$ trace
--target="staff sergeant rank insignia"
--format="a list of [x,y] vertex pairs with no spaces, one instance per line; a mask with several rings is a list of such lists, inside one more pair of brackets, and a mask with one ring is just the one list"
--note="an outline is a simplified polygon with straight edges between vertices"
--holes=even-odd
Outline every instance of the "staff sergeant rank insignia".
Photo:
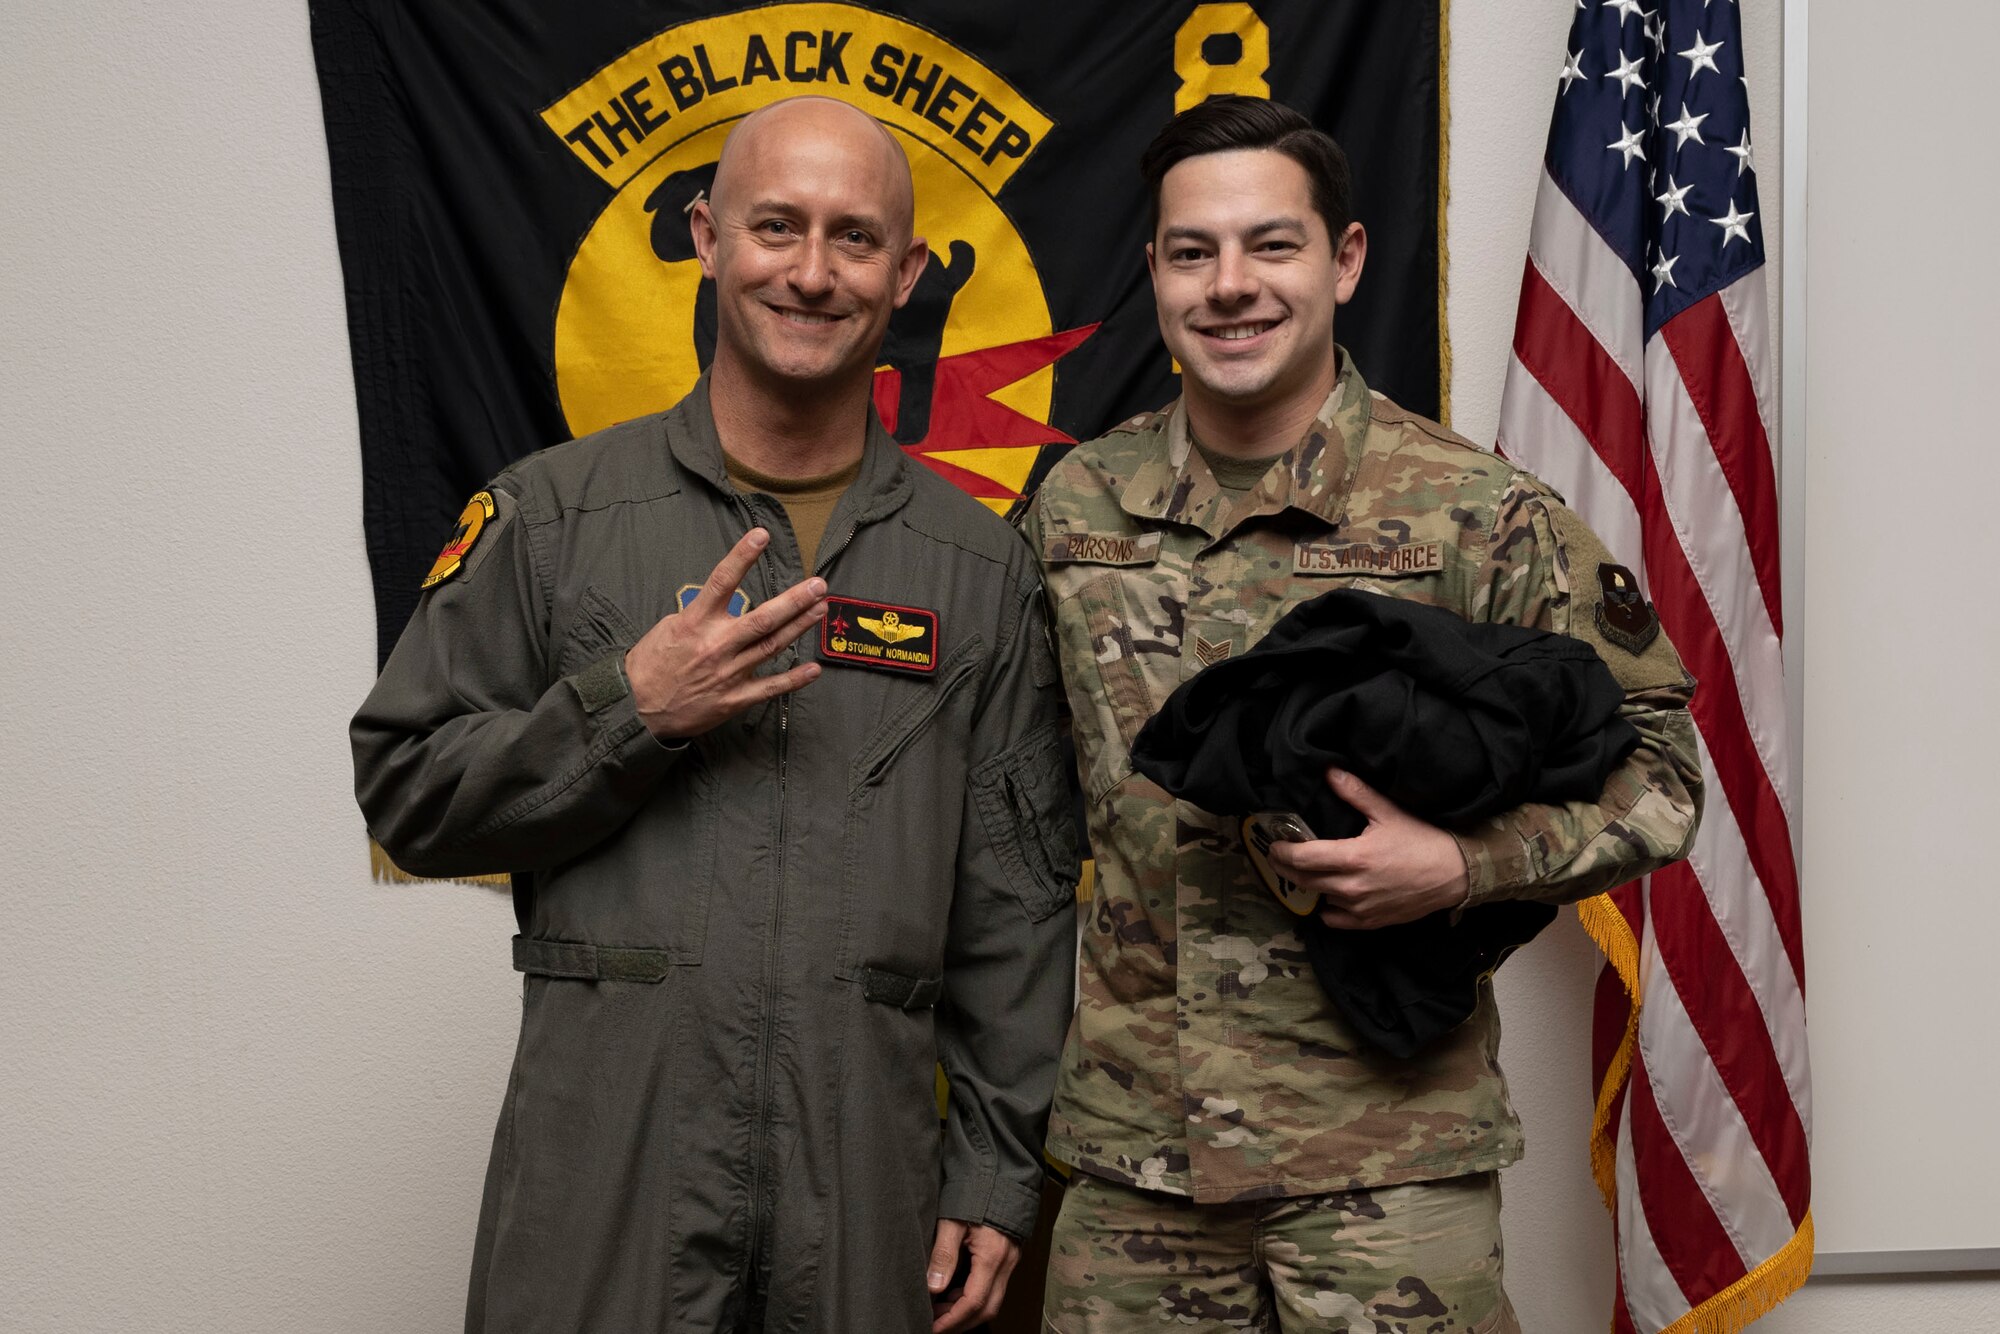
[[828,598],[820,635],[820,657],[823,662],[926,675],[935,671],[939,646],[938,615],[933,611],[847,598]]

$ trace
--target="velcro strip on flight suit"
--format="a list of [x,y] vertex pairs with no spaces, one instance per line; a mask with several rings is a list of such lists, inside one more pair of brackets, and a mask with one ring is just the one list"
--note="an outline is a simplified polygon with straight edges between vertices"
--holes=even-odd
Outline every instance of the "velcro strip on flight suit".
[[918,979],[870,966],[862,969],[864,998],[868,1000],[897,1006],[904,1009],[919,1009],[932,1007],[941,996],[941,979]]
[[573,678],[574,686],[585,711],[594,714],[629,695],[630,688],[623,666],[623,649],[609,653],[598,659]]
[[671,965],[668,951],[655,949],[603,947],[579,943],[538,940],[517,935],[513,939],[513,965],[516,970],[528,974],[574,979],[658,983],[667,975]]

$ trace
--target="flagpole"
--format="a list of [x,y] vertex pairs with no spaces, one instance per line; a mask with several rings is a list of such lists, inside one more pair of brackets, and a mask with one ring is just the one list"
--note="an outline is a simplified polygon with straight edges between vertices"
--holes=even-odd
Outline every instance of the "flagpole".
[[1783,211],[1780,281],[1780,548],[1783,560],[1782,589],[1787,618],[1785,691],[1789,726],[1788,742],[1795,800],[1792,829],[1795,852],[1803,863],[1808,777],[1803,760],[1806,621],[1805,568],[1807,417],[1807,356],[1808,58],[1808,0],[1785,0],[1783,23],[1782,143],[1781,148]]

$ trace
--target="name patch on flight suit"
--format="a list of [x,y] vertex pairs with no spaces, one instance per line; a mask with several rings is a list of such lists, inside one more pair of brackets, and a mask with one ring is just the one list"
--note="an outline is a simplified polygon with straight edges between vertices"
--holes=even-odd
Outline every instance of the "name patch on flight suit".
[[458,519],[453,531],[419,589],[428,589],[444,581],[460,570],[481,534],[496,514],[495,500],[489,491],[480,491],[470,499]]
[[1058,534],[1045,538],[1043,558],[1047,564],[1094,564],[1112,566],[1127,566],[1153,563],[1157,558],[1162,536],[1156,532],[1140,535],[1103,535],[1083,533]]
[[1361,574],[1390,577],[1435,573],[1443,568],[1442,541],[1393,543],[1302,541],[1295,546],[1294,575],[1334,575]]
[[830,665],[840,664],[927,676],[935,671],[939,652],[939,619],[935,611],[848,598],[829,597],[820,635],[820,659]]
[[[732,592],[725,611],[731,617],[739,617],[749,609],[750,603],[746,595],[739,589]],[[677,594],[678,609],[684,611],[688,609],[701,592],[703,585],[697,584],[686,584],[681,587]]]

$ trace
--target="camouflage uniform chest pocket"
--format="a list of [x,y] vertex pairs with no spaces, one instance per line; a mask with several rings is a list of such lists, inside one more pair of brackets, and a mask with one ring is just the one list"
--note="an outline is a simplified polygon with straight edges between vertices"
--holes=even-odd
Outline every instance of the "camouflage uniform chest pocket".
[[1186,622],[1186,602],[1174,585],[1149,568],[1105,575],[1080,586],[1062,612],[1066,685],[1091,802],[1095,802],[1131,773],[1130,749],[1139,731],[1179,681]]
[[996,856],[1030,920],[1039,923],[1071,903],[1081,871],[1075,831],[1070,783],[1058,732],[1051,726],[1032,733],[1015,748],[981,765],[971,776],[972,790],[984,830]]

